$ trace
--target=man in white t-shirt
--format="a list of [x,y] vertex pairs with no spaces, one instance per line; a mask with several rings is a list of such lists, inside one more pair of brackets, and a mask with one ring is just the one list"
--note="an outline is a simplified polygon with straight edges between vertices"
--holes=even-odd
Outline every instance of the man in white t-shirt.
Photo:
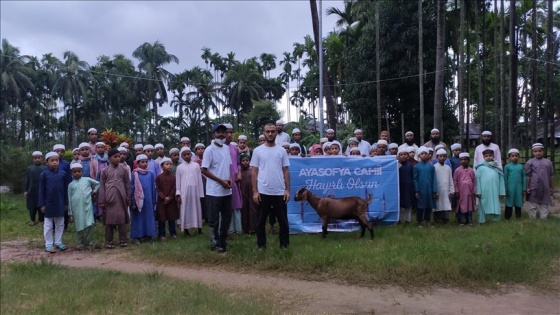
[[232,186],[230,168],[231,160],[230,149],[225,143],[226,126],[222,124],[218,124],[212,128],[214,139],[204,152],[201,167],[201,173],[207,178],[206,185],[206,200],[211,241],[211,249],[220,253],[225,253],[227,250],[226,240],[231,218],[232,193],[231,184]]
[[281,145],[283,143],[290,143],[290,137],[287,133],[283,131],[284,127],[284,122],[281,120],[277,120],[276,123],[275,128],[277,132],[277,133],[275,141],[276,143]]
[[259,207],[256,230],[257,242],[258,249],[264,249],[266,246],[266,237],[265,228],[267,219],[270,211],[273,211],[279,224],[279,241],[281,249],[289,247],[289,228],[287,216],[287,208],[286,204],[289,200],[290,194],[289,160],[285,149],[275,143],[277,132],[276,127],[273,123],[269,123],[264,126],[265,143],[254,150],[250,165],[252,168],[252,174],[253,200]]

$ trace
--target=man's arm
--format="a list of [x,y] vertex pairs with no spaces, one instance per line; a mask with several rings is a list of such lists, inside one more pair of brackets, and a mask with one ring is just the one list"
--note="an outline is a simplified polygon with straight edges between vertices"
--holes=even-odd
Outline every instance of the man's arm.
[[257,188],[257,181],[258,171],[258,167],[254,166],[252,166],[251,169],[251,182],[253,190],[253,198],[254,202],[258,205],[260,202],[260,195]]
[[221,179],[216,176],[206,168],[202,166],[201,171],[202,175],[203,175],[209,179],[213,180],[218,183],[224,188],[227,189],[227,188],[231,188],[231,181],[230,179],[226,180]]
[[290,197],[290,180],[289,167],[287,166],[285,166],[281,169],[283,169],[283,173],[285,184],[284,201],[287,203],[289,201]]

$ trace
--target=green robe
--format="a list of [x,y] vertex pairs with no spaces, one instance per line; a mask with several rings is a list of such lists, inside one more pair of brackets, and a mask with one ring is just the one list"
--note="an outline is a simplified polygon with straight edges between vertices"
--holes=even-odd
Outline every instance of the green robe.
[[526,178],[524,168],[520,163],[508,163],[504,169],[504,176],[506,191],[506,198],[505,205],[508,207],[523,207],[523,192],[526,186]]
[[73,215],[76,231],[81,231],[94,224],[93,206],[92,199],[92,191],[97,192],[99,188],[99,182],[88,177],[82,177],[78,180],[74,179],[68,186],[68,214]]
[[[505,188],[503,172],[499,168],[495,162],[491,164],[487,162],[483,162],[476,166],[476,194],[480,195],[479,216],[479,222],[482,223],[485,221],[480,222],[484,215],[494,215],[499,217],[501,210],[500,201],[499,197],[505,195]],[[492,164],[496,165],[495,168]]]

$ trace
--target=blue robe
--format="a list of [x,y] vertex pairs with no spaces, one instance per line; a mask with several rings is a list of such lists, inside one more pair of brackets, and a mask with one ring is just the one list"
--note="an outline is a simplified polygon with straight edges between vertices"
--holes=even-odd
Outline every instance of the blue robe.
[[73,179],[71,174],[70,167],[70,163],[67,161],[63,159],[60,159],[59,165],[58,169],[64,171],[66,174],[66,178],[68,185],[72,182]]
[[399,178],[400,200],[400,208],[410,208],[413,206],[415,197],[414,194],[413,171],[413,167],[411,163],[403,162],[399,168]]
[[460,166],[461,166],[461,162],[459,157],[453,156],[447,159],[451,162],[452,175],[453,175],[456,169]]
[[433,198],[433,194],[438,192],[438,188],[437,181],[435,173],[435,169],[433,165],[427,162],[419,162],[413,169],[413,178],[414,188],[415,192],[419,193],[420,197],[417,201],[417,208],[422,209],[431,209],[435,208],[436,204]]
[[[141,211],[137,209],[131,209],[131,239],[138,239],[146,237],[156,237],[155,217],[154,213],[156,202],[156,195],[155,180],[151,172],[144,174],[140,174],[135,172],[132,174],[131,185],[131,196],[135,195],[135,176],[139,176],[139,180],[142,186],[144,197],[144,202]],[[132,199],[132,205],[136,207],[136,203],[134,197]]]
[[56,172],[48,168],[41,173],[39,183],[39,196],[38,207],[45,207],[45,212],[44,214],[46,218],[64,217],[66,207],[68,203],[67,194],[68,183],[66,173],[58,168]]
[[155,180],[160,173],[161,175],[161,169],[160,165],[158,161],[152,159],[148,159],[148,168],[149,172],[153,174],[154,182],[155,184]]

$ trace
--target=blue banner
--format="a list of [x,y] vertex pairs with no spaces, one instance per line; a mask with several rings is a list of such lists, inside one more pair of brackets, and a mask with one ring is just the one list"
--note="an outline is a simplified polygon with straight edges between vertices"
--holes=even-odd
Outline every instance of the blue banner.
[[[307,188],[310,192],[319,197],[325,197],[338,198],[356,196],[366,200],[371,193],[373,198],[368,207],[368,220],[376,225],[383,224],[393,224],[397,222],[399,217],[399,202],[398,163],[395,156],[369,158],[331,157],[290,158],[290,192],[291,196],[287,206],[287,211],[290,228],[290,233],[319,233],[322,229],[322,221],[315,211],[307,201],[294,201],[295,193],[301,188]],[[328,231],[355,231],[361,227],[356,220],[341,220],[329,219]]]

